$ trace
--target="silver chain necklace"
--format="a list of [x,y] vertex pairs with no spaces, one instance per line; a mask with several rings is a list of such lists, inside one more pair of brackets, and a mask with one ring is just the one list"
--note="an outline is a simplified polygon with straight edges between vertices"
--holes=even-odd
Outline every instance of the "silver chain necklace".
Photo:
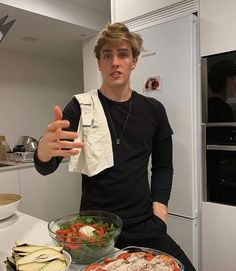
[[108,117],[109,117],[112,127],[112,129],[114,133],[116,141],[117,146],[118,145],[121,143],[121,139],[123,135],[127,125],[128,120],[130,115],[132,104],[132,93],[131,96],[129,106],[128,114],[127,114],[125,122],[121,133],[119,137],[118,138],[117,133],[112,119],[108,105],[105,98],[104,97],[102,93],[102,98],[104,102],[108,113]]

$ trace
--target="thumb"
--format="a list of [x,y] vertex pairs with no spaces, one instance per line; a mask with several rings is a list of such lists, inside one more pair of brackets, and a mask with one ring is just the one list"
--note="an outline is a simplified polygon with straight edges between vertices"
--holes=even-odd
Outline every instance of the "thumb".
[[54,121],[61,120],[62,120],[62,110],[61,109],[57,104],[54,108]]

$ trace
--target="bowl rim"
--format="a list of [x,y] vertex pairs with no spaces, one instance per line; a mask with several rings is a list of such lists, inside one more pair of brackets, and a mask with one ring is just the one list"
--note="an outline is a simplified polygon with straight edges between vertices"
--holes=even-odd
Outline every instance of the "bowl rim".
[[[117,215],[111,212],[98,210],[84,210],[82,211],[76,212],[66,215],[60,217],[56,219],[51,219],[53,220],[49,221],[47,226],[49,233],[50,237],[54,240],[54,239],[56,240],[57,239],[50,235],[52,234],[56,236],[55,230],[54,232],[51,228],[54,224],[63,219],[67,219],[75,217],[80,215],[89,216],[87,215],[94,216],[99,216],[99,214],[106,214],[111,216],[118,220],[120,224],[119,225],[117,232],[113,235],[111,239],[114,239],[121,233],[123,225],[122,219]],[[64,244],[72,244],[70,243],[77,244],[83,244],[87,242],[80,242],[82,241],[76,242],[75,241],[71,242],[63,241]],[[90,245],[95,244],[101,242],[101,240],[96,240],[98,241],[90,242],[89,243]],[[95,213],[94,215],[90,213]],[[104,217],[105,219],[105,216]]]
[[7,206],[14,205],[17,203],[19,203],[22,199],[22,195],[18,193],[0,193],[0,201],[1,203],[1,201],[4,197],[4,196],[8,197],[6,196],[16,196],[16,199],[13,199],[15,200],[9,203],[3,204],[0,203],[0,208],[3,207]]
[[72,262],[72,258],[70,254],[65,250],[63,248],[62,252],[63,254],[66,258],[67,262],[67,267],[66,265],[65,269],[61,270],[64,271],[69,270],[69,268]]

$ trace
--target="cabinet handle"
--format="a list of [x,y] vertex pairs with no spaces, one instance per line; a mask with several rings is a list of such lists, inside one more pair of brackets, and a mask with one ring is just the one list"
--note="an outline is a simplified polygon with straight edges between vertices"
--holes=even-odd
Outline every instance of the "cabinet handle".
[[236,151],[236,146],[228,145],[207,145],[207,150],[211,150],[222,151]]

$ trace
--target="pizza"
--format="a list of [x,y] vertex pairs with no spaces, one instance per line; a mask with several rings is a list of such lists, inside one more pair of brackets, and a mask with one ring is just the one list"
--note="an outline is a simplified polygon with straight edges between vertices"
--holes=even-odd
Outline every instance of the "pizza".
[[121,251],[113,257],[109,258],[105,258],[98,262],[91,264],[84,269],[84,271],[179,271],[184,270],[180,267],[182,266],[176,259],[169,255],[161,252],[155,253],[155,251],[151,249],[147,249],[143,250],[140,249],[140,251],[131,250],[125,251]]

